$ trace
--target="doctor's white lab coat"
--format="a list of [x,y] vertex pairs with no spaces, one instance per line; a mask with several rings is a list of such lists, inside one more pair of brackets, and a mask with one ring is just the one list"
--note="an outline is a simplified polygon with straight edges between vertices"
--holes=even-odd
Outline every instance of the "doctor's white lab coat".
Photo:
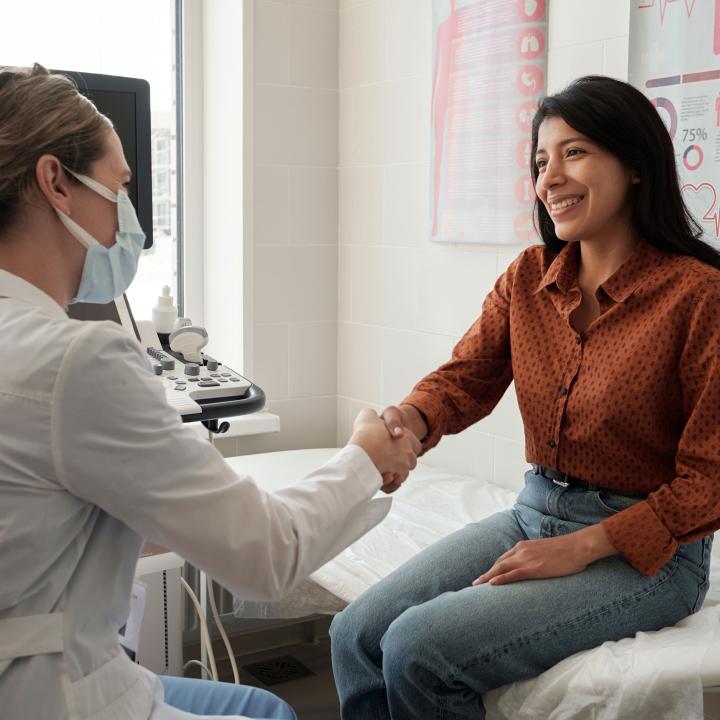
[[70,321],[60,306],[33,285],[0,270],[0,652],[0,716],[5,720],[167,718],[179,716],[162,702],[162,687],[155,676],[131,662],[117,645],[117,632],[126,620],[135,565],[143,538],[170,548],[246,599],[274,599],[281,595],[380,521],[389,510],[389,499],[369,501],[381,485],[381,477],[362,449],[349,446],[301,483],[271,495],[260,490],[249,477],[236,475],[212,446],[183,425],[166,403],[160,380],[151,374],[143,349],[118,324]]

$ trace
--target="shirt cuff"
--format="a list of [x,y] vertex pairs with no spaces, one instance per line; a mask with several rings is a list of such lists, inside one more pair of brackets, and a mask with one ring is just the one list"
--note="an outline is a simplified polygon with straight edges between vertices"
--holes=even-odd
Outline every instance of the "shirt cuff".
[[344,465],[348,465],[355,474],[358,482],[358,486],[367,490],[367,496],[370,497],[382,487],[383,481],[380,473],[364,449],[358,445],[352,444],[348,444],[339,451],[325,464],[336,463]]
[[644,575],[653,576],[674,556],[679,544],[663,524],[647,502],[642,501],[603,521],[603,525],[613,546],[629,561],[632,566]]
[[408,404],[413,406],[424,415],[428,429],[427,434],[421,441],[421,455],[429,450],[439,443],[444,433],[445,426],[443,421],[444,411],[442,402],[435,395],[422,391],[415,391],[402,400],[400,404]]

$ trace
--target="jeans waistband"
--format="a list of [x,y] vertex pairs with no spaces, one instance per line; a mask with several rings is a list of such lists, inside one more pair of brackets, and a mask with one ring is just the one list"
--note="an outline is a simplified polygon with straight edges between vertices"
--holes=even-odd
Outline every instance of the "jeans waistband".
[[566,488],[574,488],[595,491],[605,490],[604,491],[631,498],[644,499],[646,495],[628,493],[623,491],[613,490],[585,481],[572,475],[536,464],[532,464],[533,470],[537,473],[550,480],[557,485]]
[[536,464],[531,464],[535,472],[550,480],[556,484],[566,488],[572,487],[589,490],[597,490],[601,489],[598,485],[590,483],[564,472],[559,471]]

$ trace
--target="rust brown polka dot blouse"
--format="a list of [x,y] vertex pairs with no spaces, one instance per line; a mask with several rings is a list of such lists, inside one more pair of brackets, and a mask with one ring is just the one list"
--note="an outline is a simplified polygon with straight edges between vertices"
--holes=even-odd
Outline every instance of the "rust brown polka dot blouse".
[[597,291],[601,314],[581,335],[573,329],[568,319],[582,299],[577,279],[579,247],[569,243],[557,256],[542,245],[525,249],[497,281],[484,303],[481,315],[453,350],[452,359],[420,381],[405,400],[426,415],[429,431],[422,449],[434,447],[444,434],[457,433],[490,413],[513,379],[524,424],[527,461],[559,470],[611,490],[647,498],[602,522],[612,543],[640,573],[653,575],[671,558],[680,543],[690,543],[720,528],[720,271],[694,258],[663,251],[642,242],[630,257]]

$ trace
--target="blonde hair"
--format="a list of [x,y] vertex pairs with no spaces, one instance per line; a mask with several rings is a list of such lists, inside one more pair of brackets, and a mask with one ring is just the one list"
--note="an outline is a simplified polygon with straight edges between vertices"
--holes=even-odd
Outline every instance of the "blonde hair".
[[67,76],[49,73],[44,67],[36,64],[31,68],[0,67],[0,234],[12,224],[21,209],[26,191],[35,186],[35,170],[38,159],[45,154],[53,155],[64,165],[78,173],[88,174],[91,165],[107,152],[107,132],[111,124],[88,99],[79,93],[74,82]]

